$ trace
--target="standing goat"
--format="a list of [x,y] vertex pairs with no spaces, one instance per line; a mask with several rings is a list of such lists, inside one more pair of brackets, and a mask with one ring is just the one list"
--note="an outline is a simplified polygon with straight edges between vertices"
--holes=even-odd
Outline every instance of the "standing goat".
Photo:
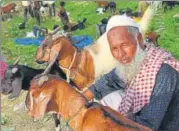
[[44,14],[45,12],[45,8],[49,8],[49,15],[51,16],[55,16],[56,13],[55,8],[55,1],[42,1],[41,7],[40,10],[41,14]]
[[9,14],[7,15],[10,16],[12,19],[12,13],[11,15],[12,10],[14,12],[16,12],[17,6],[15,3],[10,3],[10,4],[3,6],[0,10],[0,15],[2,16],[2,20],[5,20],[3,15],[5,14]]
[[107,4],[104,8],[106,11],[109,7],[111,14],[114,14],[116,11],[116,3],[114,2],[109,2],[108,5]]

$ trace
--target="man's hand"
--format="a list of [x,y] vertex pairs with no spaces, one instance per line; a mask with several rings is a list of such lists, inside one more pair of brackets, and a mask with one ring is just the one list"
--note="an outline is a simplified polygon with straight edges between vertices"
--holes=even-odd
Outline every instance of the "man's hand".
[[93,99],[94,98],[94,94],[89,90],[91,89],[87,89],[87,90],[83,92],[83,94],[87,99],[89,101]]

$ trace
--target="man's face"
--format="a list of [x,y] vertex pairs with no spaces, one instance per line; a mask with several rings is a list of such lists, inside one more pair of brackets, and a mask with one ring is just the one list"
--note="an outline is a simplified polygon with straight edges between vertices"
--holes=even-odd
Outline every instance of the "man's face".
[[132,33],[128,32],[128,28],[126,27],[116,27],[112,29],[108,32],[108,34],[107,35],[110,47],[111,52],[114,58],[120,62],[122,64],[126,65],[130,63],[135,56],[137,45],[137,41],[135,37]]

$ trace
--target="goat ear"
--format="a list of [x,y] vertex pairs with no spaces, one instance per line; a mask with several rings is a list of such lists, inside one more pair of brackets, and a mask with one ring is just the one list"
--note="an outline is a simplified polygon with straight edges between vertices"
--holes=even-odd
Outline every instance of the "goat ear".
[[14,74],[18,71],[18,68],[13,68],[12,71],[13,75]]
[[48,81],[48,76],[42,76],[42,78],[41,76],[38,83],[40,87],[40,85],[41,85],[46,81]]
[[42,94],[44,93],[42,91],[39,96],[39,105],[40,103],[38,110],[40,111],[37,113],[40,113],[40,116],[44,116],[45,113],[47,109],[47,106],[49,102],[51,99],[51,97],[46,94]]

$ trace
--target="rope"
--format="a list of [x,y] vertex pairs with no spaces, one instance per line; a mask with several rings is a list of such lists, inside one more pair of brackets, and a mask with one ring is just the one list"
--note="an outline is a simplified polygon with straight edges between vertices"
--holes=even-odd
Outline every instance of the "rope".
[[67,79],[66,80],[69,84],[70,80],[71,68],[75,60],[75,59],[77,52],[75,48],[75,53],[74,53],[72,61],[69,67],[68,68],[60,66],[60,69],[61,67],[64,71],[65,69],[67,73],[66,74]]

